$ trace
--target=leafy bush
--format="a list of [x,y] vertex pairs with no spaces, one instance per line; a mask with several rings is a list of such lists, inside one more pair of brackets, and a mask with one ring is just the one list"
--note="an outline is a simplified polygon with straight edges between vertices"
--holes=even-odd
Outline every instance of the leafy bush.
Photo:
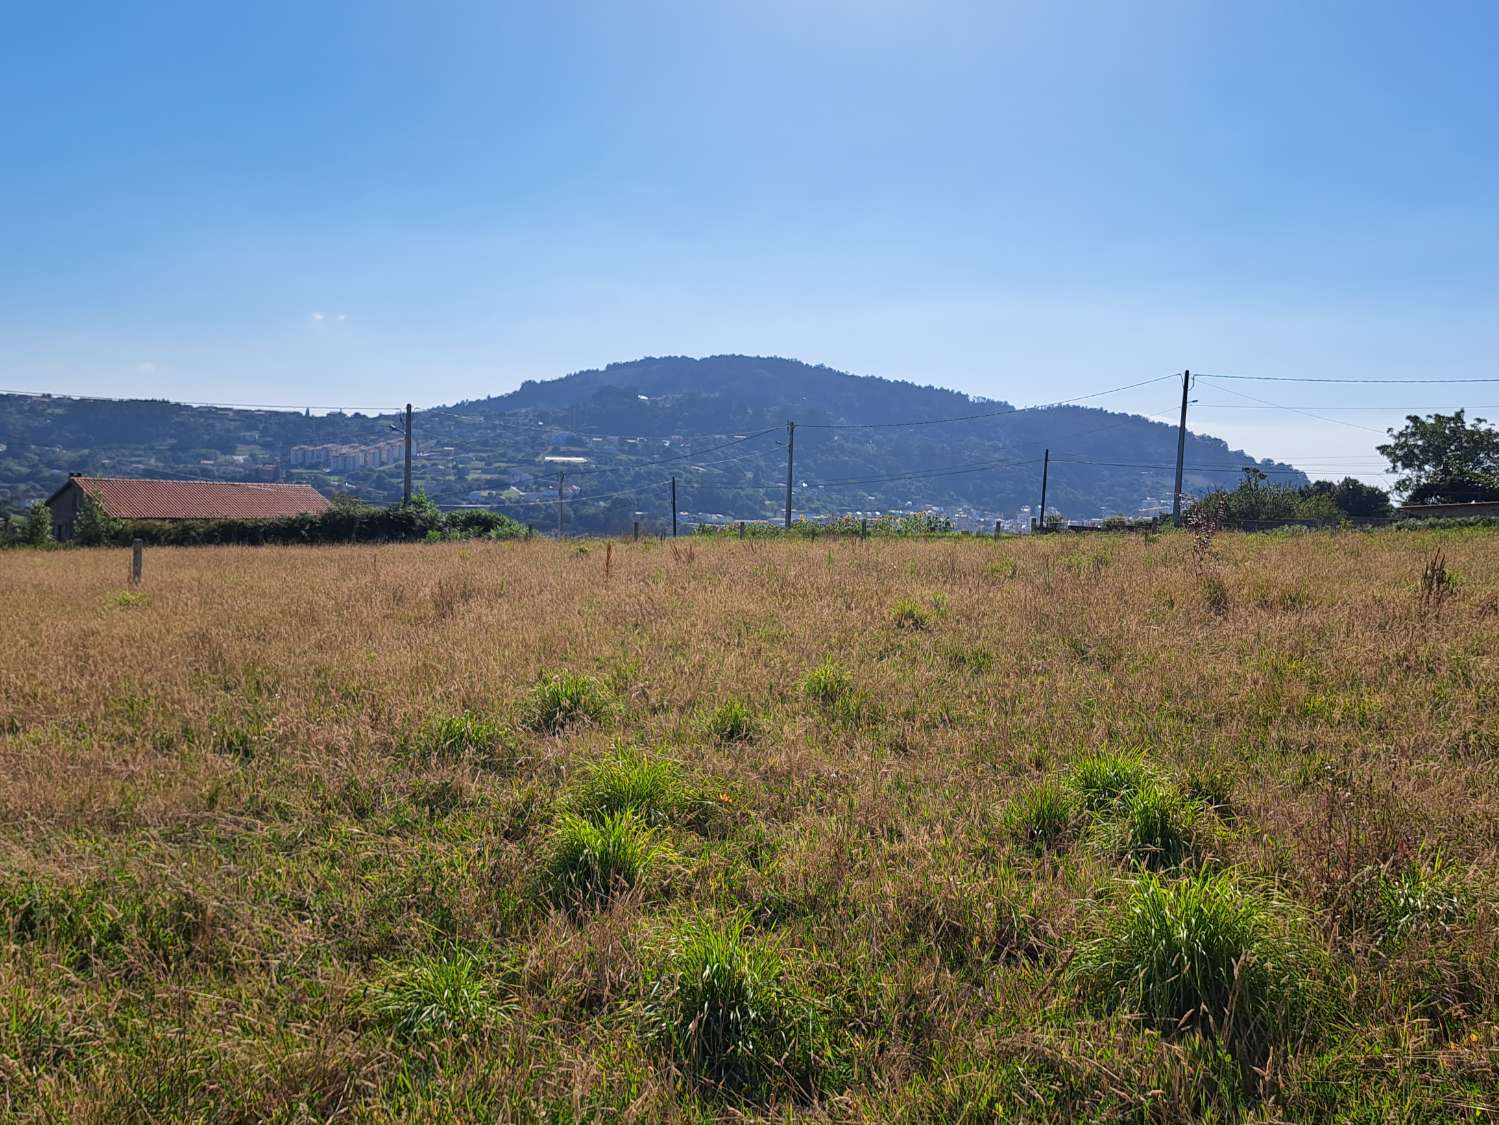
[[803,693],[813,701],[828,708],[853,693],[853,682],[846,670],[830,657],[806,675],[802,682]]
[[568,800],[572,811],[597,824],[609,815],[627,812],[636,814],[648,825],[666,824],[691,798],[678,764],[663,758],[652,759],[635,750],[617,750],[614,754],[590,767],[576,785]]
[[569,674],[557,674],[542,678],[533,688],[524,707],[524,724],[532,730],[554,734],[579,721],[600,722],[612,710],[612,700],[606,688],[593,677]]
[[379,1022],[405,1040],[418,1041],[467,1037],[492,1028],[513,1006],[497,999],[478,962],[471,954],[457,950],[436,956],[424,955],[405,962],[381,962],[378,979],[372,990],[370,1006]]
[[1270,1044],[1299,1029],[1313,1002],[1321,967],[1313,946],[1281,922],[1291,911],[1283,904],[1272,905],[1239,891],[1227,874],[1203,871],[1170,881],[1149,873],[1130,884],[1124,898],[1103,915],[1098,935],[1082,946],[1070,972],[1086,991],[1109,1006],[1134,1012],[1165,1033],[1193,1028],[1221,1036],[1249,1059],[1260,1059]]
[[653,831],[636,813],[627,810],[602,815],[595,821],[573,813],[562,814],[555,832],[551,852],[545,872],[547,897],[558,905],[579,909],[601,904],[615,893],[637,886],[664,851]]
[[749,741],[754,735],[754,721],[749,708],[741,702],[734,700],[728,700],[718,705],[708,716],[705,723],[708,734],[717,741],[723,743],[732,743]]
[[1025,846],[1039,851],[1057,846],[1076,826],[1077,803],[1072,790],[1054,782],[1046,782],[1032,788],[1011,802],[1006,811],[1005,822],[1012,835]]
[[761,1097],[776,1089],[805,1094],[815,1091],[818,1075],[830,1055],[828,1034],[820,1008],[791,985],[786,964],[775,952],[746,940],[742,921],[719,926],[697,921],[681,933],[664,972],[654,981],[647,1006],[647,1019],[655,1038],[667,1046],[686,1070],[731,1096]]
[[1076,764],[1069,775],[1069,785],[1078,795],[1084,807],[1092,813],[1107,809],[1123,797],[1153,782],[1153,775],[1138,755],[1110,753],[1087,756]]

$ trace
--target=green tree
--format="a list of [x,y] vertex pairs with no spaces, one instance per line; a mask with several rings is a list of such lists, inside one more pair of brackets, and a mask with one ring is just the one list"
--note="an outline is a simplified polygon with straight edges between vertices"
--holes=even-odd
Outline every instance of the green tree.
[[22,522],[19,539],[21,545],[39,548],[55,546],[51,509],[45,503],[34,503],[28,510]]
[[109,516],[95,496],[85,495],[73,524],[74,538],[80,546],[103,546],[119,542],[123,526],[120,521]]
[[1396,481],[1396,489],[1411,503],[1458,503],[1499,499],[1499,431],[1480,418],[1468,423],[1461,408],[1450,415],[1434,414],[1427,418],[1410,414],[1403,430],[1388,430],[1392,440],[1376,449],[1389,460],[1392,468],[1406,474]]
[[1385,490],[1362,482],[1348,476],[1339,482],[1325,481],[1316,481],[1300,490],[1303,497],[1310,502],[1322,497],[1328,498],[1343,515],[1350,517],[1388,517],[1392,511],[1389,495]]

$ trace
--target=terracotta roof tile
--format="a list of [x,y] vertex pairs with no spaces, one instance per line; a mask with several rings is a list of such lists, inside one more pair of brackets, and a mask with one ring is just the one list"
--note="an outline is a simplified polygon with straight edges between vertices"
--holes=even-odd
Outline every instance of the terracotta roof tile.
[[330,508],[330,502],[308,484],[271,484],[211,481],[127,479],[76,476],[70,480],[98,500],[109,516],[124,519],[267,519],[322,512]]

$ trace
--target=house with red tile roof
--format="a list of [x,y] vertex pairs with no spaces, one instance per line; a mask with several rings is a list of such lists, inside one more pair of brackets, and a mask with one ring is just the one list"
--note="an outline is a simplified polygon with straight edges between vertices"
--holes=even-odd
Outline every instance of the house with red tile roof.
[[74,475],[46,501],[52,512],[55,538],[65,541],[73,537],[74,522],[87,497],[92,497],[109,517],[125,521],[236,520],[266,520],[327,511],[331,506],[328,500],[309,485],[187,480],[128,479]]

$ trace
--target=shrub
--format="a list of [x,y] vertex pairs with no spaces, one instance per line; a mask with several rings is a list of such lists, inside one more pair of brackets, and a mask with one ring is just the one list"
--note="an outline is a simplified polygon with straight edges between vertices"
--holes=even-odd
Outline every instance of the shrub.
[[371,1009],[379,1022],[405,1040],[430,1040],[451,1037],[466,1037],[493,1027],[512,1006],[497,1000],[476,959],[464,951],[452,951],[436,956],[421,956],[405,962],[383,962],[371,998]]
[[412,749],[425,759],[458,758],[470,753],[487,754],[492,751],[504,740],[504,730],[496,720],[465,710],[455,715],[437,716],[427,721],[412,740]]
[[601,904],[615,893],[638,885],[664,850],[650,827],[634,812],[626,810],[602,815],[596,822],[572,813],[564,814],[558,824],[546,870],[547,894],[553,903],[575,909]]
[[1011,802],[1006,811],[1006,825],[1019,842],[1037,851],[1056,847],[1074,828],[1077,808],[1072,791],[1054,782],[1046,782],[1031,789]]
[[525,725],[533,730],[554,734],[577,722],[597,722],[606,717],[612,707],[612,701],[606,689],[593,677],[569,674],[559,674],[543,678],[533,687],[524,707]]
[[678,764],[666,759],[651,759],[635,750],[616,750],[612,756],[591,766],[574,788],[569,801],[573,812],[597,824],[610,815],[627,812],[637,814],[647,825],[662,825],[691,798]]
[[915,599],[904,598],[897,601],[890,611],[890,617],[893,624],[898,628],[915,631],[927,630],[931,625],[931,613]]
[[853,690],[853,682],[845,669],[830,657],[806,675],[802,682],[802,691],[810,700],[829,708],[851,694]]
[[1201,871],[1170,882],[1150,873],[1131,883],[1122,902],[1104,916],[1100,933],[1082,946],[1070,972],[1086,990],[1109,1006],[1134,1012],[1165,1033],[1194,1028],[1223,1037],[1248,1058],[1261,1058],[1269,1045],[1297,1028],[1308,1013],[1320,967],[1312,946],[1276,919],[1290,914],[1289,907],[1268,904],[1241,892],[1225,874]]
[[753,718],[748,707],[737,700],[728,700],[718,705],[708,716],[705,723],[708,734],[718,742],[729,743],[749,741],[754,736],[754,727]]
[[828,1057],[828,1039],[819,1008],[790,985],[786,964],[772,950],[747,942],[742,921],[719,926],[697,921],[680,934],[667,967],[652,987],[646,1013],[651,1031],[689,1072],[733,1096],[758,1096],[777,1088],[804,1093],[813,1092],[819,1070]]
[[1152,783],[1153,775],[1138,755],[1107,753],[1085,757],[1075,765],[1069,777],[1069,785],[1078,795],[1085,808],[1092,812],[1104,810],[1134,791]]

